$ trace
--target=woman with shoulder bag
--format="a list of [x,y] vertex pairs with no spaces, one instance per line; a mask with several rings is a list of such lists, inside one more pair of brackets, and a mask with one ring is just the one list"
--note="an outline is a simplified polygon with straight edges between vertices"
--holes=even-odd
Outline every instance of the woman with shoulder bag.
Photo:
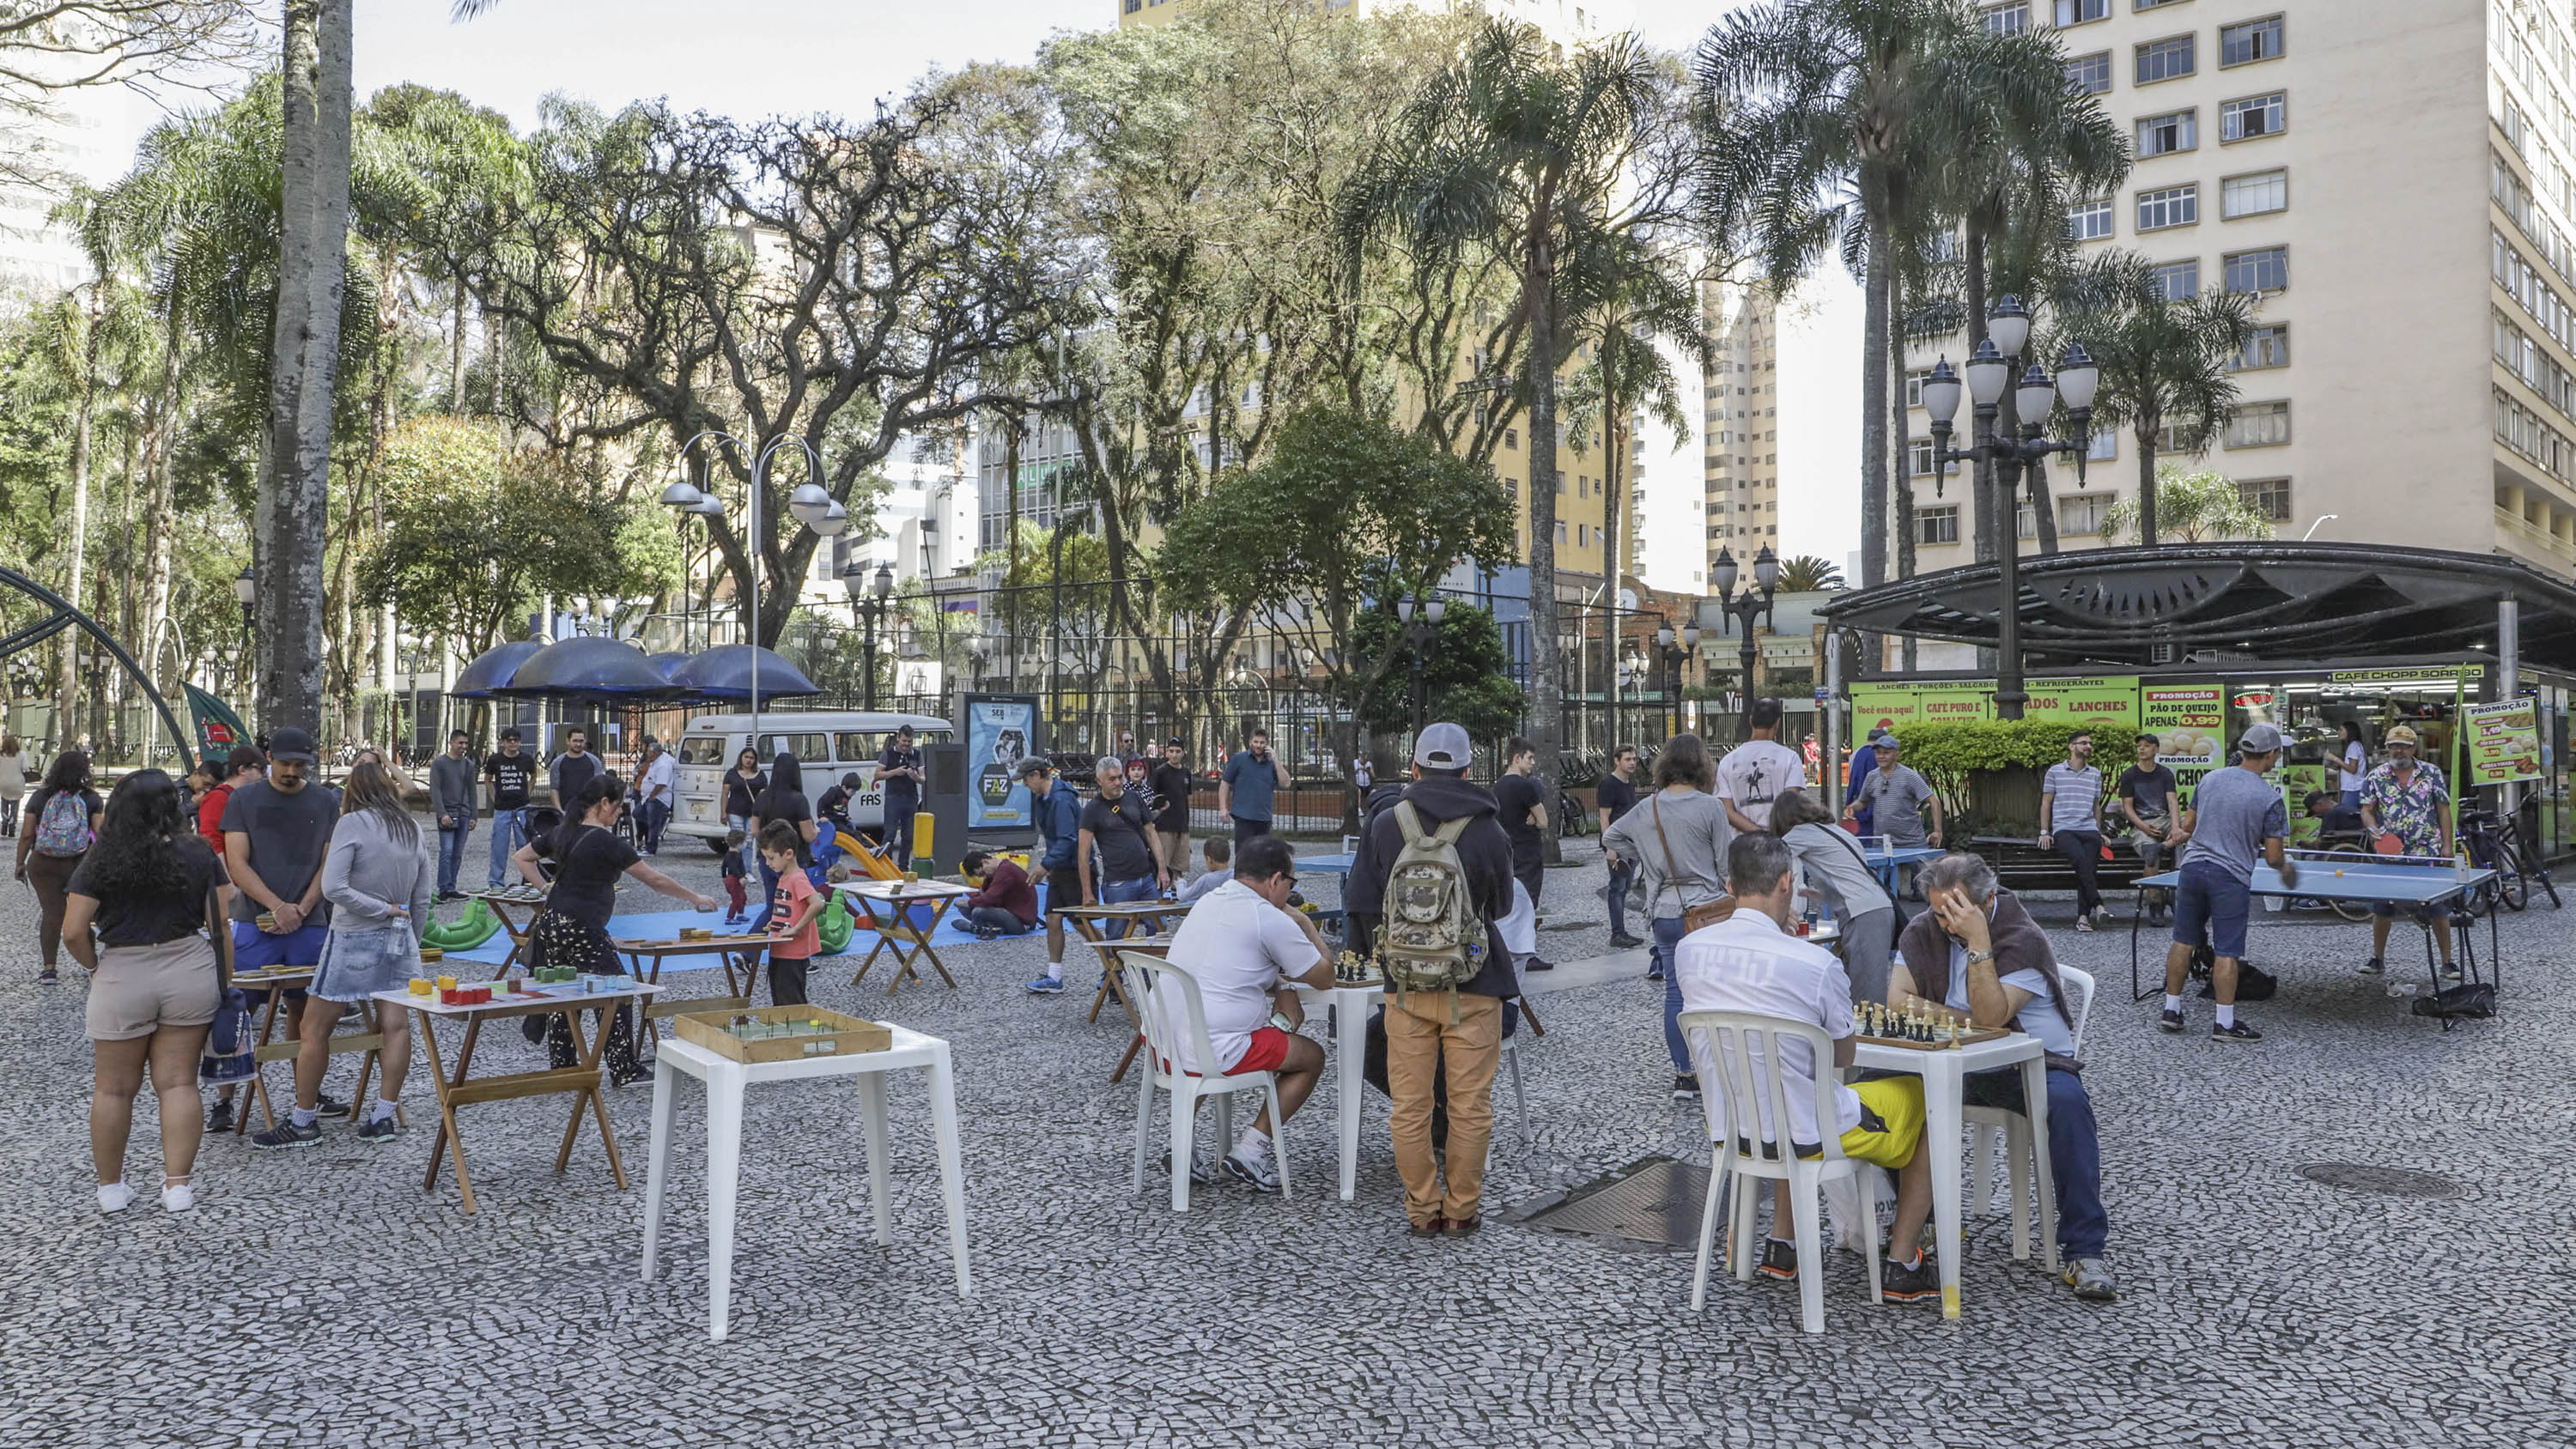
[[43,783],[27,803],[26,814],[32,824],[19,835],[15,876],[34,890],[40,906],[41,984],[56,984],[59,950],[65,925],[66,897],[70,880],[94,841],[103,819],[100,798],[91,787],[90,760],[84,751],[68,750],[57,756]]
[[322,869],[321,892],[332,908],[329,928],[302,1016],[295,1070],[296,1101],[288,1120],[253,1136],[253,1146],[265,1149],[304,1147],[320,1142],[319,1095],[329,1064],[331,1037],[346,1003],[368,1007],[381,1034],[379,1095],[361,1121],[356,1136],[367,1143],[387,1143],[399,1130],[395,1111],[410,1052],[408,1011],[376,1009],[374,993],[402,989],[420,970],[419,926],[433,910],[434,862],[388,768],[366,750],[342,782],[341,814],[334,827]]
[[[529,883],[549,893],[528,934],[530,967],[569,968],[588,975],[624,976],[627,972],[607,933],[620,876],[627,875],[664,895],[686,901],[702,913],[715,910],[715,899],[684,887],[648,863],[616,828],[624,809],[625,783],[604,770],[582,785],[560,825],[546,843],[557,872],[550,888],[538,868],[541,844],[534,840],[519,849],[513,860]],[[612,1082],[621,1086],[643,1076],[630,1013],[622,1004],[610,1019],[604,1053]],[[551,1065],[558,1069],[577,1065],[572,1027],[567,1016],[529,1017],[530,1024],[543,1020]]]
[[231,890],[221,866],[188,825],[177,785],[163,770],[143,769],[121,779],[112,795],[95,845],[71,874],[63,923],[74,959],[92,973],[84,1031],[94,1041],[95,1079],[90,1125],[100,1210],[121,1211],[136,1195],[121,1179],[134,1105],[147,1068],[158,1100],[164,1165],[163,1206],[174,1213],[193,1208],[192,1171],[204,1127],[198,1085],[198,1058],[229,976],[230,932],[223,922]]
[[20,807],[27,788],[27,763],[22,743],[14,734],[0,733],[0,836],[15,836],[19,830]]
[[753,825],[758,799],[769,787],[768,777],[759,770],[757,752],[748,746],[739,752],[736,765],[723,776],[724,810],[729,829],[745,832],[746,844],[739,849],[743,872],[747,877],[757,872],[759,861],[755,841],[757,832]]
[[1838,943],[1854,1003],[1885,1002],[1897,927],[1896,906],[1863,856],[1852,833],[1841,829],[1820,801],[1800,790],[1789,790],[1774,799],[1769,828],[1787,844],[1813,890],[1832,908],[1838,927]]
[[1723,861],[1733,832],[1722,802],[1714,796],[1715,769],[1705,743],[1695,734],[1675,735],[1658,754],[1653,765],[1656,793],[1621,817],[1604,836],[1604,851],[1613,864],[1634,863],[1642,874],[1653,941],[1649,978],[1666,981],[1664,1031],[1676,1078],[1673,1095],[1679,1100],[1698,1096],[1698,1083],[1678,1021],[1682,1006],[1679,984],[1670,971],[1674,948],[1689,931],[1725,918],[1729,911]]

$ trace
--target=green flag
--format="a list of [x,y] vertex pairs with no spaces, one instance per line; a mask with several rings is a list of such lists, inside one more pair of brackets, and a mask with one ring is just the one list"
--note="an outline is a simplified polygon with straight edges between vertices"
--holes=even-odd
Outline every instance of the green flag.
[[184,688],[194,727],[199,756],[220,763],[236,745],[250,742],[250,732],[237,715],[220,699],[192,684],[185,684]]

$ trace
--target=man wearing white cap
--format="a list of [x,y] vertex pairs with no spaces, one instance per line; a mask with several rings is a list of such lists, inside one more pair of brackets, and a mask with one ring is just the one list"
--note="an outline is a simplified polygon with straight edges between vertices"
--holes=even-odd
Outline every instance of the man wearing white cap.
[[2262,1033],[2236,1018],[2234,1002],[2251,901],[2251,884],[2258,855],[2274,866],[2285,886],[2297,885],[2298,867],[2283,853],[2288,819],[2280,790],[2265,778],[2283,746],[2279,731],[2267,722],[2251,725],[2238,740],[2239,762],[2211,772],[2198,786],[2192,804],[2196,821],[2175,892],[2173,942],[2169,949],[2161,1030],[2172,1035],[2183,1031],[2182,994],[2193,950],[2206,945],[2216,955],[2210,978],[2217,1006],[2212,1041],[2250,1043],[2262,1041]]

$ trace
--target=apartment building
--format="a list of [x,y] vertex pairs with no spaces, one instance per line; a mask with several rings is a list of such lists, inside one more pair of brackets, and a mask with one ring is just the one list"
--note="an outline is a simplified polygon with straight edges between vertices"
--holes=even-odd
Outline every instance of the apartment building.
[[1703,316],[1712,351],[1703,375],[1705,526],[1703,555],[1712,569],[1721,550],[1747,562],[1766,546],[1780,552],[1779,378],[1778,323],[1774,302],[1767,289],[1714,281],[1703,286]]
[[[2117,194],[2079,200],[2066,222],[2081,245],[2129,248],[2153,261],[2174,296],[2216,287],[2259,296],[2258,334],[2236,363],[2240,400],[2235,419],[2188,466],[2222,471],[2269,514],[2279,534],[2510,553],[2556,571],[2576,565],[2576,252],[2576,50],[2565,0],[2008,0],[1984,8],[1990,27],[2054,26],[2068,57],[2068,84],[2094,96],[2131,137],[2137,165]],[[2064,547],[2098,546],[2109,506],[2137,489],[2138,444],[2127,435],[2096,438],[2080,485],[2071,459],[2051,464],[2051,493]],[[1909,462],[1920,566],[1929,571],[1972,559],[1974,510],[1957,475],[1934,497],[1926,415],[1915,411]],[[1911,349],[1908,400],[1937,355],[1960,362],[1965,332]]]

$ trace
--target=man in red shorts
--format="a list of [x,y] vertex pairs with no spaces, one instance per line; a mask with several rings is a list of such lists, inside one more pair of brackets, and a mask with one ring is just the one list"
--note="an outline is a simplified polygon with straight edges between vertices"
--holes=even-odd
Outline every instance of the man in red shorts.
[[[1296,1032],[1303,1016],[1291,983],[1323,988],[1333,984],[1333,958],[1310,919],[1286,903],[1296,880],[1292,848],[1274,836],[1256,836],[1241,846],[1233,879],[1199,900],[1173,938],[1168,959],[1197,978],[1218,1074],[1275,1071],[1283,1116],[1293,1116],[1310,1095],[1326,1062],[1321,1044]],[[1277,1192],[1280,1182],[1270,1154],[1273,1129],[1266,1105],[1222,1161],[1225,1171],[1263,1192]],[[1184,1009],[1176,994],[1157,998],[1158,1009],[1167,1009],[1184,1057],[1193,1055]],[[1206,1070],[1205,1064],[1189,1059],[1174,1065],[1194,1073]]]

